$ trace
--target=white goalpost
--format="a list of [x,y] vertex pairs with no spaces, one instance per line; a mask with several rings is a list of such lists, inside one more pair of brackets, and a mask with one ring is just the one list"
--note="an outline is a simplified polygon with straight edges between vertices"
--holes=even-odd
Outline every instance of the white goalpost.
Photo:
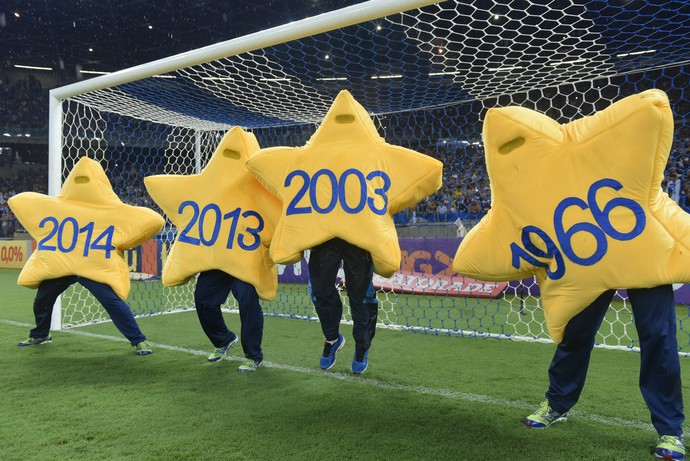
[[[57,195],[66,176],[62,159],[64,142],[63,135],[64,110],[63,102],[72,97],[139,80],[158,76],[180,69],[243,53],[362,22],[437,2],[428,0],[372,0],[367,2],[291,23],[228,41],[216,44],[149,63],[53,89],[49,94],[49,128],[48,141],[49,145],[48,186],[49,195]],[[63,328],[62,297],[58,297],[53,313],[52,328],[58,330]],[[201,168],[201,146],[200,137],[195,138],[195,163],[193,172],[199,172]],[[226,130],[233,125],[223,124],[211,127],[216,130]],[[211,145],[211,152],[216,147]]]
[[[49,194],[56,195],[75,161],[85,155],[100,161],[123,202],[155,208],[143,185],[143,177],[153,174],[190,174],[200,172],[225,131],[236,125],[254,133],[262,147],[303,145],[315,130],[339,90],[348,89],[371,114],[382,136],[389,142],[437,157],[444,162],[444,188],[418,205],[412,217],[397,222],[404,262],[395,279],[377,281],[381,326],[435,334],[549,341],[535,281],[527,280],[494,286],[480,281],[467,281],[451,271],[451,260],[459,241],[457,229],[471,229],[479,217],[469,209],[472,201],[491,206],[481,135],[483,115],[489,107],[520,105],[540,111],[563,123],[597,112],[624,96],[656,86],[668,92],[677,118],[677,150],[690,150],[688,123],[688,41],[684,13],[671,5],[650,5],[632,15],[626,3],[590,2],[585,5],[563,0],[495,2],[477,1],[370,0],[356,5],[55,89],[50,92],[49,156]],[[193,309],[193,284],[166,289],[160,285],[160,271],[176,232],[169,222],[159,237],[125,254],[134,278],[129,303],[137,316]],[[280,293],[275,301],[261,303],[266,314],[300,318],[316,318],[306,287],[306,261],[279,269]],[[54,312],[53,328],[65,328],[108,320],[103,310],[87,291],[76,287],[66,291]],[[635,349],[638,341],[624,293],[613,302],[597,340],[605,347]],[[680,352],[690,352],[690,330],[679,327]],[[690,303],[684,287],[678,287],[679,307]],[[678,317],[687,320],[687,310]]]

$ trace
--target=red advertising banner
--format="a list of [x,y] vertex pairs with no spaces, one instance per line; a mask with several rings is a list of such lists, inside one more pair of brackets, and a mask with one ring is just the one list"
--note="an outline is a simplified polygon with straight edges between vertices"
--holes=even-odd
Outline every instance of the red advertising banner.
[[32,240],[0,240],[0,268],[22,268],[31,254],[32,248]]
[[427,294],[453,296],[495,298],[499,296],[508,285],[508,282],[493,282],[481,281],[468,277],[463,276],[435,275],[418,272],[406,271],[399,271],[388,279],[374,273],[373,284],[376,289],[408,294]]

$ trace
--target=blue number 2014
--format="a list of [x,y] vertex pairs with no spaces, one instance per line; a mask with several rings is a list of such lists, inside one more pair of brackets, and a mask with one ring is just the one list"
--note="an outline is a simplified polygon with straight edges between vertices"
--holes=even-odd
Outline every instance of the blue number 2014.
[[[367,205],[374,214],[381,215],[387,213],[388,201],[387,193],[391,185],[390,177],[384,172],[377,170],[369,173],[366,177],[361,171],[352,168],[344,171],[338,179],[331,170],[325,169],[318,170],[310,177],[306,171],[300,170],[295,170],[288,174],[285,180],[284,187],[290,186],[295,178],[300,178],[302,182],[297,192],[288,205],[285,215],[302,214],[307,214],[313,211],[320,214],[327,214],[334,210],[338,203],[345,212],[351,214],[360,213]],[[327,181],[330,185],[330,194],[328,203],[324,205],[319,203],[317,199],[317,185],[321,181]],[[355,203],[348,203],[345,190],[348,181],[356,181],[359,186],[359,193]],[[374,197],[369,197],[367,183],[376,178],[380,178],[383,182],[382,186],[373,190]],[[305,196],[308,196],[310,205],[298,206]],[[378,209],[375,199],[378,195],[383,201],[383,205]]]
[[[633,239],[642,233],[646,226],[646,216],[640,204],[628,198],[618,197],[611,200],[601,209],[596,200],[596,195],[599,190],[606,187],[618,192],[623,186],[617,181],[606,177],[594,183],[589,188],[586,201],[576,197],[567,197],[558,204],[554,212],[554,227],[559,247],[549,235],[541,229],[535,226],[527,226],[522,230],[521,239],[524,249],[515,243],[511,243],[512,261],[513,267],[519,268],[521,260],[538,267],[544,267],[549,278],[553,280],[560,279],[566,272],[564,256],[574,263],[583,266],[590,266],[601,260],[607,252],[608,246],[607,236],[615,240],[624,241]],[[631,230],[625,233],[614,228],[610,219],[611,212],[618,207],[627,208],[635,215],[635,224]],[[580,222],[566,230],[563,225],[563,217],[567,209],[574,206],[584,210],[589,209],[596,223]],[[580,232],[591,234],[597,243],[591,255],[581,256],[576,254],[571,243],[574,235]],[[530,241],[533,234],[543,241],[546,247],[546,252],[540,249]],[[555,271],[550,270],[549,265],[538,260],[537,257],[548,258],[554,258],[556,265]]]
[[[179,205],[178,214],[182,214],[185,208],[191,208],[193,214],[192,218],[185,228],[181,231],[178,241],[197,246],[201,245],[210,246],[214,245],[219,236],[222,221],[231,220],[229,233],[226,245],[226,249],[232,249],[236,240],[240,248],[247,251],[252,251],[259,247],[260,243],[259,233],[264,229],[264,220],[256,211],[248,210],[242,212],[239,207],[229,213],[223,214],[218,205],[211,203],[200,209],[198,204],[193,201],[184,201]],[[257,224],[253,227],[246,227],[246,233],[237,233],[237,228],[240,216],[245,219],[254,218]],[[213,220],[213,228],[209,236],[204,230],[204,223],[209,219]],[[197,237],[189,236],[196,226]]]
[[[76,249],[79,234],[86,233],[86,238],[83,251],[83,256],[88,257],[90,250],[105,250],[105,259],[109,259],[111,251],[116,249],[112,244],[114,232],[114,225],[108,227],[93,240],[94,222],[90,222],[81,228],[75,218],[69,216],[60,222],[54,217],[50,216],[41,220],[39,224],[39,228],[43,228],[47,226],[52,226],[47,235],[38,242],[37,247],[38,250],[52,251],[59,251],[63,253],[70,253]],[[55,245],[49,243],[55,237],[56,239]],[[68,227],[71,232],[67,231]]]

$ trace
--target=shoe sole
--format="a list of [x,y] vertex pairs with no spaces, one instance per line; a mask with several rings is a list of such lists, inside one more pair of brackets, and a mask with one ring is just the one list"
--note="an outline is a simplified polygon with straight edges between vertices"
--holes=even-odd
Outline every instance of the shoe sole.
[[321,366],[322,370],[330,370],[336,364],[337,358],[337,353],[341,350],[342,350],[344,346],[346,341],[344,337],[343,336],[343,340],[341,344],[336,350],[334,353],[334,359],[330,366],[326,367],[327,368],[322,367]]
[[[551,422],[550,424],[542,426],[534,426],[530,424],[529,420],[526,419],[523,424],[528,428],[532,429],[541,430],[545,429],[557,423],[567,421],[567,417],[560,417]],[[542,424],[544,423],[540,423],[538,424]]]
[[227,348],[223,354],[220,357],[211,359],[210,357],[207,362],[214,363],[221,361],[226,355],[228,351],[234,347],[237,343],[239,339],[236,335],[234,340],[229,343]]
[[368,363],[363,370],[359,371],[355,371],[351,369],[352,374],[359,375],[363,374],[368,368]]
[[255,368],[244,369],[240,367],[238,367],[238,372],[243,373],[249,373],[257,371],[262,365],[260,364]]
[[39,343],[35,343],[31,344],[32,343],[26,343],[22,342],[18,343],[19,348],[20,347],[24,347],[39,346],[45,344],[51,343],[53,342],[52,338],[47,340],[46,340]]

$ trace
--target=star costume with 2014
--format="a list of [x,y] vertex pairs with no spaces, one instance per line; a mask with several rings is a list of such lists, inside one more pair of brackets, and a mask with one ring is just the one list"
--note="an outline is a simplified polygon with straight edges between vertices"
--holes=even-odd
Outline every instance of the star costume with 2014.
[[660,435],[682,435],[683,408],[672,282],[690,282],[690,218],[660,187],[673,138],[673,117],[667,96],[659,90],[649,90],[623,99],[594,115],[562,125],[540,113],[519,107],[489,109],[485,118],[483,135],[492,194],[492,209],[462,241],[452,267],[461,274],[488,280],[516,280],[537,276],[548,331],[558,346],[549,370],[550,386],[546,395],[552,409],[560,413],[567,412],[580,397],[597,331],[616,289],[628,288],[641,350],[640,388],[652,415],[652,422]]
[[36,327],[29,333],[32,338],[48,337],[53,306],[57,297],[73,283],[78,282],[87,288],[102,304],[119,330],[135,345],[145,340],[128,305],[124,302],[130,290],[130,274],[121,251],[137,246],[155,235],[163,227],[164,219],[152,210],[122,203],[115,193],[102,167],[94,160],[83,157],[74,166],[58,195],[54,197],[32,192],[21,193],[9,199],[8,203],[19,221],[37,242],[36,251],[32,254],[19,275],[17,284],[38,289],[34,304]]

